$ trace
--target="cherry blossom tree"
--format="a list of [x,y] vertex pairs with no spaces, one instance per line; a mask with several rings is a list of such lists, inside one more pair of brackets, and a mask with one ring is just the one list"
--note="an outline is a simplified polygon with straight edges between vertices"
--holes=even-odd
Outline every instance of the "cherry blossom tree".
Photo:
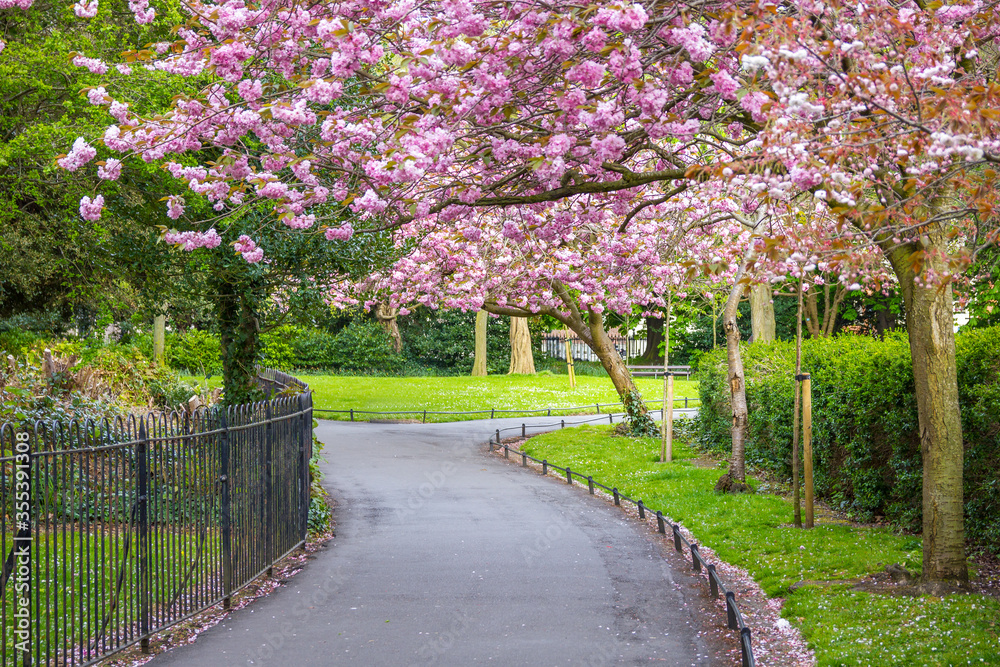
[[956,375],[952,284],[981,251],[997,240],[996,165],[1000,160],[1000,85],[997,81],[1000,14],[995,3],[976,0],[942,3],[876,1],[857,3],[803,0],[783,7],[763,7],[744,16],[755,28],[753,39],[744,41],[743,66],[759,69],[755,81],[768,88],[770,102],[762,110],[769,120],[759,137],[763,149],[755,165],[769,165],[770,177],[761,182],[773,189],[788,181],[830,204],[831,210],[879,247],[892,266],[902,292],[913,364],[923,462],[923,575],[931,590],[967,585],[968,575],[964,548],[962,474],[963,448]]

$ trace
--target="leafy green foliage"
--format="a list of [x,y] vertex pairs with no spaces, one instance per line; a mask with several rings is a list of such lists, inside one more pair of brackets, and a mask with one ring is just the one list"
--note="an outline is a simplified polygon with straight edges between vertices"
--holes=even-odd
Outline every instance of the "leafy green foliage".
[[388,334],[378,323],[360,318],[354,320],[337,334],[333,342],[335,367],[344,372],[363,372],[385,374],[392,374],[399,371],[403,364],[403,359],[393,348]]
[[196,329],[189,329],[183,333],[167,333],[165,337],[165,353],[167,365],[174,369],[204,376],[209,376],[217,374],[221,371],[220,344],[218,335]]
[[[889,334],[884,342],[868,337],[842,335],[829,339],[805,340],[803,346],[803,370],[812,376],[814,473],[816,493],[862,520],[882,515],[912,530],[920,529],[922,474],[919,434],[909,346],[903,334]],[[1000,550],[1000,491],[996,482],[995,463],[1000,453],[1000,328],[974,330],[958,336],[956,346],[965,453],[966,536],[996,551]],[[764,346],[749,345],[742,347],[750,417],[746,453],[748,464],[789,478],[790,470],[794,385],[794,345],[781,342]],[[721,351],[703,356],[699,369],[702,408],[699,415],[698,443],[703,447],[724,453],[730,448],[730,414],[725,357]]]

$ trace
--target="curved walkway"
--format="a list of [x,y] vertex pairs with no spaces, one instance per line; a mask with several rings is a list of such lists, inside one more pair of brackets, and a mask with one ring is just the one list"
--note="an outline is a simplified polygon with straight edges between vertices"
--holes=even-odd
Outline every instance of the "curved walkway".
[[294,665],[592,665],[621,664],[712,665],[731,648],[706,630],[719,624],[718,611],[704,616],[702,586],[686,573],[672,570],[662,556],[660,540],[603,501],[485,454],[485,440],[498,428],[552,422],[541,418],[419,425],[321,422],[316,435],[326,443],[326,484],[338,502],[337,535],[307,568],[274,593],[238,611],[191,644],[156,657],[153,666]]

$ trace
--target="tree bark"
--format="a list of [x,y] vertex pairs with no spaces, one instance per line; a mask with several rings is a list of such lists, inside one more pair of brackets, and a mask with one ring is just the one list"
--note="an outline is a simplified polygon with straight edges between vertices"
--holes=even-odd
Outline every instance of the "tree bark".
[[385,330],[389,336],[394,350],[399,354],[402,350],[402,340],[397,320],[398,312],[393,308],[385,304],[379,303],[375,311],[375,315],[376,319]]
[[636,360],[640,365],[652,365],[661,363],[663,358],[659,351],[660,346],[664,341],[664,319],[648,316],[645,318],[646,326],[646,343],[644,351]]
[[527,318],[521,317],[510,317],[510,338],[511,354],[508,374],[535,374],[535,370],[530,333]]
[[806,323],[811,338],[829,337],[833,335],[841,304],[848,294],[848,290],[839,284],[832,286],[833,292],[831,297],[831,284],[823,285],[823,297],[824,305],[822,318],[819,314],[818,303],[818,286],[812,285],[806,293],[805,302],[808,316]]
[[738,307],[746,289],[743,279],[747,269],[755,260],[756,253],[752,246],[734,278],[734,284],[724,309],[723,318],[723,326],[726,338],[728,371],[732,414],[732,424],[731,428],[732,446],[729,470],[717,483],[716,490],[731,492],[743,492],[751,490],[745,481],[745,440],[748,421],[748,409],[745,388],[745,377],[739,345],[741,338],[737,323]]
[[753,284],[750,290],[751,296],[751,313],[753,342],[773,342],[776,337],[776,329],[774,305],[772,299],[772,290],[768,284]]
[[958,394],[955,343],[953,324],[953,295],[951,285],[920,285],[913,265],[920,261],[924,262],[924,272],[934,271],[941,275],[948,271],[941,257],[948,250],[944,233],[939,229],[925,235],[926,242],[886,248],[886,253],[898,279],[903,298],[914,376],[923,467],[923,584],[928,592],[937,593],[953,587],[968,588],[968,571],[965,553],[963,505],[963,443]]
[[475,330],[475,339],[474,362],[471,374],[473,376],[486,376],[488,372],[487,369],[487,321],[488,315],[486,310],[481,310],[476,313]]

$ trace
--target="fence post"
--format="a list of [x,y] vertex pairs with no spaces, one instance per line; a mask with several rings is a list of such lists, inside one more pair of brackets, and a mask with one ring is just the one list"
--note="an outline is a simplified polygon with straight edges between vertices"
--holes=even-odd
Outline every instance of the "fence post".
[[220,436],[220,475],[221,491],[220,495],[223,571],[223,605],[226,609],[230,608],[233,585],[231,524],[230,471],[230,447],[228,425],[228,407],[218,408],[221,431]]
[[565,428],[565,419],[561,420],[561,428]]
[[599,402],[597,405],[596,403],[596,408],[597,414],[601,414],[600,406]]
[[273,484],[273,437],[272,420],[273,416],[271,399],[267,399],[265,403],[265,417],[263,482],[264,538],[263,542],[264,556],[263,561],[269,565],[267,569],[267,576],[273,576],[273,567],[274,521],[273,500],[272,496]]
[[617,487],[615,487],[612,489],[614,500],[614,505],[616,506],[620,506],[620,496]]
[[491,408],[491,418],[492,420],[495,416],[495,408]]
[[639,500],[637,504],[640,519],[645,519],[645,508],[644,504],[642,500]]
[[143,653],[149,653],[150,615],[150,604],[148,546],[149,519],[148,514],[149,483],[148,476],[148,444],[145,417],[140,417],[139,422],[138,441],[136,445],[137,469],[137,485],[138,543],[138,585],[139,603],[140,645]]
[[521,453],[522,459],[522,467],[527,467],[527,455],[523,452]]
[[613,424],[613,414],[608,413],[609,419],[609,424]]
[[427,410],[424,410],[423,413],[423,418],[422,423],[426,424],[427,418]]
[[572,474],[571,470],[569,466],[567,466],[566,469],[566,473],[567,483],[572,484]]
[[495,433],[497,445],[500,445],[501,440],[500,436],[500,432],[498,428]]
[[659,533],[665,534],[665,525],[663,516],[662,511],[657,510],[656,514]]
[[713,599],[718,598],[719,595],[718,582],[715,564],[709,564],[707,567],[710,586],[710,591]]
[[542,469],[542,473],[543,475],[547,475],[548,471],[548,466],[547,459],[542,461],[543,468]]
[[693,570],[697,572],[701,572],[701,567],[699,547],[696,543],[692,543],[690,547],[692,558],[692,564]]
[[679,525],[675,523],[676,524],[672,524],[672,531],[673,533],[675,550],[681,553],[682,549],[682,541],[680,532]]
[[738,630],[739,628],[736,613],[735,593],[729,590],[726,594],[727,617],[729,630]]
[[509,446],[505,444],[503,446],[504,451],[505,459],[509,459]]
[[588,476],[587,481],[588,479],[588,484],[589,492],[592,496],[595,492],[594,482],[592,476]]
[[741,638],[742,667],[754,667],[754,664],[752,656],[751,637],[751,631],[749,627],[744,627],[740,630]]
[[522,438],[525,438],[526,436],[526,424],[522,423]]

